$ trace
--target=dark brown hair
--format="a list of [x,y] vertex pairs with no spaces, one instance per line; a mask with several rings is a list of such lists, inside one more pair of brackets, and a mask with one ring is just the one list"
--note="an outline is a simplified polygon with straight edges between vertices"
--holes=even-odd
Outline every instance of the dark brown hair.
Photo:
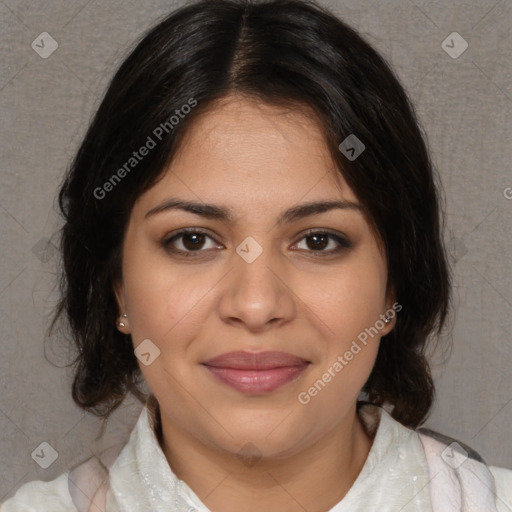
[[[434,387],[426,352],[428,341],[440,334],[449,310],[450,276],[441,233],[442,224],[437,178],[411,103],[387,62],[349,26],[313,2],[297,0],[246,1],[242,0],[205,0],[181,7],[151,29],[125,60],[113,78],[65,178],[59,194],[59,205],[65,220],[61,240],[63,262],[62,297],[51,329],[62,314],[66,315],[77,351],[72,396],[77,405],[99,416],[108,417],[131,391],[142,400],[141,375],[130,338],[116,330],[118,308],[113,290],[115,282],[121,278],[121,250],[124,232],[135,200],[159,178],[192,120],[232,92],[271,104],[310,108],[316,115],[338,169],[361,202],[384,247],[388,263],[388,283],[402,308],[391,333],[382,339],[375,366],[364,388],[371,403],[394,405],[392,416],[406,426],[416,427],[424,421],[433,403]],[[162,131],[157,146],[117,183],[111,178],[158,127],[163,125],[193,98],[197,105],[172,128]],[[352,161],[337,148],[352,133],[366,145],[363,153]]]

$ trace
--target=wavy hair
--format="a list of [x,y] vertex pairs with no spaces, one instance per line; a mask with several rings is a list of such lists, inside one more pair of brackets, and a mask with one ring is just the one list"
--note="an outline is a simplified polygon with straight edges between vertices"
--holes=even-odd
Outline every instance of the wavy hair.
[[[384,248],[388,264],[388,282],[402,308],[393,330],[382,339],[374,368],[363,389],[372,404],[391,404],[393,417],[406,426],[416,427],[424,421],[434,401],[434,386],[426,350],[430,342],[439,338],[449,312],[451,279],[442,236],[443,213],[440,204],[440,185],[412,104],[387,61],[352,28],[316,2],[297,0],[200,0],[175,10],[142,37],[114,75],[59,191],[59,206],[65,221],[61,234],[62,273],[60,301],[51,328],[62,315],[66,318],[77,354],[74,362],[73,400],[82,408],[106,419],[121,403],[130,391],[142,401],[141,374],[130,337],[116,330],[117,305],[113,285],[121,279],[121,251],[124,234],[135,200],[161,177],[191,122],[214,105],[215,101],[235,93],[270,104],[314,111],[336,166],[359,199]],[[161,140],[124,180],[112,187],[105,199],[97,193],[159,126],[165,122],[193,97],[198,105],[171,130],[163,131]],[[355,134],[367,147],[358,158],[350,162],[337,147],[349,134]]]

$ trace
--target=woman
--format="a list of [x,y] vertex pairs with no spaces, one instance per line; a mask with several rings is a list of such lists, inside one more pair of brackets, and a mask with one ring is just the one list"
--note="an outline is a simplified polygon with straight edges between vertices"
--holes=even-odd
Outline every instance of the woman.
[[[512,470],[487,466],[469,446],[419,428],[431,409],[435,390],[425,354],[428,340],[440,334],[448,314],[450,279],[443,245],[435,174],[407,95],[384,60],[349,27],[315,4],[294,0],[257,3],[231,0],[207,0],[177,10],[148,33],[116,73],[60,190],[60,206],[66,222],[62,234],[64,274],[62,301],[57,315],[66,314],[78,349],[72,394],[77,405],[106,418],[132,391],[145,405],[128,443],[92,459],[51,482],[29,482],[0,507],[1,512],[18,510],[87,511],[352,511],[512,511]],[[139,388],[144,382],[151,389],[148,397]]]

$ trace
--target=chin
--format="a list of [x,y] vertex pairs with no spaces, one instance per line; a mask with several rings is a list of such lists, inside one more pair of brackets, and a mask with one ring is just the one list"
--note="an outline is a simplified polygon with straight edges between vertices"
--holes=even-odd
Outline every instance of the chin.
[[[304,425],[284,425],[283,420],[287,416],[282,414],[270,423],[259,422],[248,425],[245,421],[244,425],[237,425],[236,421],[229,421],[228,435],[224,430],[210,433],[209,438],[217,447],[243,458],[256,457],[270,459],[284,459],[299,451],[304,444]],[[300,432],[300,438],[296,437]]]

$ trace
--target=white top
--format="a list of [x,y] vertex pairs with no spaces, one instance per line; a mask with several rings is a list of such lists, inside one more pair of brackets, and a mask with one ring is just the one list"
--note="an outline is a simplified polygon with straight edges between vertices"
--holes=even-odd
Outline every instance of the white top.
[[[373,441],[367,460],[353,485],[343,499],[327,512],[432,512],[428,469],[423,448],[418,433],[400,424],[383,408],[365,404],[360,410],[360,415]],[[156,419],[154,401],[150,399],[144,407],[127,443],[123,448],[110,469],[110,489],[107,495],[107,512],[210,512],[185,482],[177,478],[171,469],[162,450],[155,431]],[[68,480],[68,472],[49,482],[35,481],[22,485],[13,497],[0,505],[0,512],[77,512],[80,495],[72,481]],[[490,470],[495,479],[496,485],[498,512],[512,512],[512,470],[490,466]],[[73,502],[72,493],[77,504]]]

